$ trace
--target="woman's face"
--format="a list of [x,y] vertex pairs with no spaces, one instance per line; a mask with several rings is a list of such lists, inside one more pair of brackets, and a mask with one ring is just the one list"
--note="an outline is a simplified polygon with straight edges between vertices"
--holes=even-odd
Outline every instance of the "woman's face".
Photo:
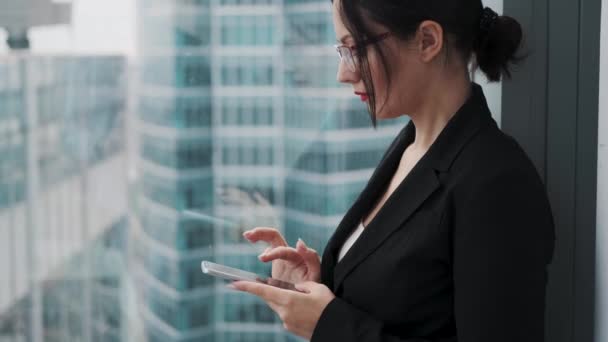
[[[384,71],[380,57],[372,46],[368,46],[367,53],[371,76],[376,98],[376,118],[379,120],[395,118],[405,114],[413,114],[419,105],[420,92],[424,87],[424,66],[419,61],[415,38],[410,42],[405,42],[392,36],[378,43],[384,54],[386,64],[390,66],[391,83],[389,87],[387,78]],[[339,82],[352,85],[355,95],[360,97],[365,102],[369,101],[366,95],[369,95],[362,79],[360,70],[352,71],[344,62],[340,62],[337,77]],[[339,7],[342,0],[334,0],[332,8],[334,26],[338,42],[347,46],[354,46],[355,42],[342,21]],[[374,36],[389,32],[384,27],[371,23]]]

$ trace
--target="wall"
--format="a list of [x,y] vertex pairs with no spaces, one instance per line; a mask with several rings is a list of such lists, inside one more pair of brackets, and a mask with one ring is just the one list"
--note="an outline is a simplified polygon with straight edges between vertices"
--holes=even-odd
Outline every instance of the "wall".
[[602,28],[601,37],[600,80],[598,138],[598,191],[597,214],[597,235],[596,246],[597,250],[596,269],[596,331],[595,342],[602,342],[608,341],[608,93],[608,6],[603,6],[601,24]]
[[[493,117],[500,126],[501,124],[502,108],[502,83],[488,83],[487,80],[479,70],[475,75],[474,80],[478,83],[483,86],[484,92]],[[503,14],[503,0],[484,0],[483,5],[491,8],[499,14]]]

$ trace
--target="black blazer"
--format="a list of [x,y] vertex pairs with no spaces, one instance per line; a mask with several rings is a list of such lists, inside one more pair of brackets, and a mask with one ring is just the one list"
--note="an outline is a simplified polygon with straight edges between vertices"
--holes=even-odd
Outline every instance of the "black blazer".
[[544,340],[545,291],[548,265],[552,257],[554,244],[554,224],[544,185],[532,163],[517,143],[499,129],[492,118],[480,86],[473,84],[472,96],[453,117],[427,152],[390,197],[342,260],[336,263],[339,249],[365,213],[369,213],[377,200],[384,193],[406,147],[415,139],[415,128],[411,121],[401,132],[388,149],[367,185],[347,213],[326,246],[322,260],[322,281],[337,296],[324,310],[312,336],[311,342],[379,342],[384,341],[433,342],[540,342]]

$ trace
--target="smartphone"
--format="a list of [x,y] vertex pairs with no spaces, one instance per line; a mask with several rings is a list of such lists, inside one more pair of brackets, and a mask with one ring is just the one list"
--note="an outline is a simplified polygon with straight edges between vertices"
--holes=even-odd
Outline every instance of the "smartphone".
[[203,274],[214,276],[228,280],[239,281],[249,281],[256,282],[284,289],[300,292],[292,283],[274,279],[269,277],[265,277],[257,274],[207,261],[202,261],[201,266]]

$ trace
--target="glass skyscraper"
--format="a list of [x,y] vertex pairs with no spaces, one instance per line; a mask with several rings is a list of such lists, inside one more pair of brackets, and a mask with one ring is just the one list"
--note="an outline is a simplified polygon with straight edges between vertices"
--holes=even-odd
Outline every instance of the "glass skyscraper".
[[138,116],[137,131],[140,149],[139,175],[140,191],[135,219],[131,227],[135,266],[133,270],[137,281],[139,309],[144,322],[145,338],[150,341],[213,341],[214,325],[215,292],[213,279],[201,276],[200,260],[213,258],[215,237],[213,224],[184,216],[186,209],[210,213],[213,204],[212,137],[211,7],[208,1],[176,1],[140,0],[138,4],[139,70],[137,79]]
[[0,269],[4,273],[0,278],[0,340],[17,341],[120,341],[126,328],[122,320],[122,276],[126,267],[127,206],[125,160],[125,116],[126,104],[125,59],[121,57],[67,56],[36,56],[25,53],[0,57]]
[[[216,224],[215,260],[220,263],[264,274],[269,272],[269,266],[258,261],[257,256],[261,252],[242,238],[242,232],[256,225],[267,226],[277,226],[281,221],[281,212],[283,188],[282,173],[283,100],[282,47],[282,2],[273,0],[259,1],[222,1],[212,1],[212,53],[213,131],[214,155],[213,166],[215,201],[212,215],[227,222],[222,225]],[[218,280],[216,290],[215,341],[283,341],[282,326],[274,314],[262,300],[246,294],[228,290]]]
[[403,125],[403,121],[383,123],[373,132],[364,105],[336,81],[338,58],[332,45],[335,38],[331,21],[331,6],[327,1],[138,0],[139,25],[138,134],[140,142],[140,197],[133,235],[142,312],[149,341],[281,341],[298,339],[285,332],[281,323],[263,301],[250,295],[227,290],[221,281],[202,275],[199,261],[206,259],[260,273],[269,274],[270,267],[257,260],[261,247],[252,246],[241,237],[243,231],[260,225],[280,228],[291,245],[300,237],[321,253],[328,238],[367,180],[385,148]]

